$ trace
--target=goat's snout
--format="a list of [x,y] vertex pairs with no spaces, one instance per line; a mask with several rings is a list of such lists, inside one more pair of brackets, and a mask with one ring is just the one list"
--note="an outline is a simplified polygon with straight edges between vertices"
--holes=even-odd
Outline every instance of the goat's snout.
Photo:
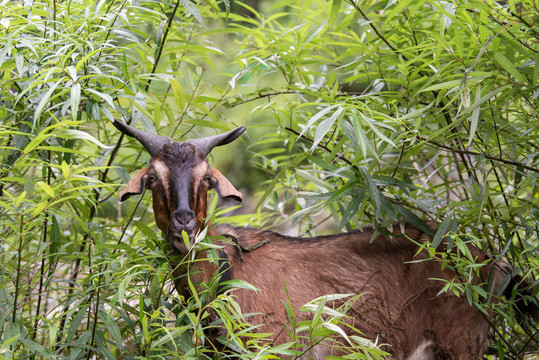
[[192,210],[188,209],[181,209],[175,211],[173,215],[173,223],[175,230],[181,233],[181,231],[186,231],[189,235],[194,231],[196,224],[196,219],[195,214]]

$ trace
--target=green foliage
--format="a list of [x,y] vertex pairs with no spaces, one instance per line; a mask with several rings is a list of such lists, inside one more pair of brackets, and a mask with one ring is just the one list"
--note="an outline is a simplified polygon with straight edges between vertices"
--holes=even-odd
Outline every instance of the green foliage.
[[[535,1],[481,2],[413,1],[264,1],[249,5],[238,2],[65,1],[37,2],[5,1],[0,4],[0,231],[0,358],[175,358],[216,357],[202,335],[217,324],[205,321],[213,308],[227,330],[225,338],[248,358],[280,355],[292,358],[304,349],[293,344],[268,349],[244,322],[231,295],[212,298],[211,286],[197,298],[179,299],[170,291],[169,253],[154,223],[149,197],[120,206],[116,199],[117,190],[149,159],[138,144],[121,136],[108,122],[118,118],[149,132],[181,139],[248,125],[251,147],[233,156],[214,154],[235,184],[260,195],[255,215],[229,215],[210,201],[216,222],[292,227],[304,234],[357,228],[372,222],[383,233],[390,223],[405,221],[424,227],[423,220],[434,219],[442,222],[433,242],[436,247],[447,232],[465,234],[494,258],[505,256],[523,278],[536,286],[538,274],[538,98],[539,94],[538,9]],[[519,327],[514,309],[490,299],[497,294],[486,279],[483,287],[467,281],[480,265],[466,256],[443,255],[460,276],[445,289],[465,297],[478,308],[495,313],[491,342],[492,356],[517,358],[536,347],[533,331]],[[311,304],[313,322],[288,329],[302,345],[341,331],[339,316],[329,321],[323,299]],[[358,337],[348,340],[358,345],[358,357],[370,344]],[[381,356],[365,350],[364,356]]]

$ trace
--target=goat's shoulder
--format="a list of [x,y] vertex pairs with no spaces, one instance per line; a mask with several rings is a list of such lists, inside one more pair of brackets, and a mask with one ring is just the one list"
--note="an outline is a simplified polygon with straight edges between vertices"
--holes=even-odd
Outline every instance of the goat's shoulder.
[[369,247],[373,250],[377,248],[394,247],[415,247],[416,245],[410,239],[420,243],[431,237],[412,225],[407,225],[402,229],[396,224],[392,230],[384,234],[380,232],[376,232],[370,227],[363,230],[356,230],[340,234],[311,237],[296,237],[283,235],[272,231],[246,227],[236,227],[222,224],[214,227],[214,233],[231,238],[242,246],[250,246],[263,243],[276,243],[282,246],[288,245],[293,246],[301,245],[306,246],[312,245],[319,246],[338,246]]
[[249,227],[235,227],[225,224],[215,225],[213,229],[217,235],[227,237],[239,245],[248,246],[258,243],[266,243],[278,241],[286,241],[287,237],[272,231],[257,229]]

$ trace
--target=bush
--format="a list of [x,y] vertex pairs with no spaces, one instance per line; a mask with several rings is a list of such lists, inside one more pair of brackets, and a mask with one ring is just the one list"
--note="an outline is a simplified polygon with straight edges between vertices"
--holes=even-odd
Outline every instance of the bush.
[[[115,193],[148,158],[137,143],[123,137],[108,122],[116,117],[148,132],[183,139],[248,124],[251,144],[241,161],[216,154],[215,159],[245,176],[241,187],[259,195],[254,216],[231,216],[217,220],[262,226],[292,226],[301,234],[355,229],[372,222],[382,233],[393,222],[406,221],[421,227],[426,218],[441,222],[434,243],[448,232],[465,234],[493,258],[506,257],[523,279],[536,286],[538,271],[538,94],[537,4],[532,1],[486,2],[282,1],[243,3],[180,0],[173,2],[117,1],[75,2],[37,2],[5,1],[0,4],[1,140],[0,201],[0,278],[0,358],[159,358],[215,356],[197,343],[207,309],[222,309],[221,319],[230,319],[229,337],[237,340],[245,329],[232,298],[177,299],[168,287],[170,255],[154,224],[148,196],[120,207]],[[470,284],[461,290],[475,306],[495,313],[491,342],[492,356],[520,358],[535,347],[533,330],[520,326],[513,308],[496,305]],[[245,357],[265,356],[263,344],[254,341],[243,344]],[[470,263],[458,262],[456,271],[466,276]]]

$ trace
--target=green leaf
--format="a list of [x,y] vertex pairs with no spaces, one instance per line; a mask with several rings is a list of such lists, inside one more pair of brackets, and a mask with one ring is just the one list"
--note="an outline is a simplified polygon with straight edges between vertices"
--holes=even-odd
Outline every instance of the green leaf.
[[115,342],[117,347],[122,350],[122,338],[121,334],[120,329],[115,321],[111,318],[110,313],[108,317],[107,315],[105,320],[107,327],[107,329],[110,333]]
[[72,116],[73,120],[78,120],[78,110],[80,102],[81,91],[81,87],[80,83],[74,83],[71,89],[71,106]]
[[159,239],[156,233],[156,232],[143,222],[141,221],[133,221],[134,225],[147,237],[155,242],[157,242]]
[[537,51],[536,54],[535,59],[535,63],[533,73],[533,77],[534,81],[533,81],[532,85],[538,85],[539,83],[539,51]]
[[374,203],[377,218],[381,217],[380,216],[381,204],[380,196],[383,196],[378,188],[371,175],[364,168],[360,168],[360,171],[362,176],[365,180],[369,194]]
[[179,337],[181,335],[187,331],[190,330],[190,326],[185,326],[181,327],[177,327],[170,330],[164,326],[163,330],[166,332],[166,336],[162,336],[156,341],[152,343],[152,348],[155,349],[167,343],[167,342],[174,343]]
[[[391,20],[396,16],[400,14],[402,14],[403,10],[407,7],[412,0],[406,0],[402,1],[399,1],[397,6],[395,8],[388,12],[388,14],[383,24],[382,23],[382,28],[389,26],[390,26]],[[422,3],[426,0],[420,0],[422,1],[418,1],[418,3]]]
[[46,183],[42,181],[38,181],[37,184],[40,188],[46,192],[51,198],[54,197],[55,194],[53,188],[52,190],[51,186]]
[[435,234],[431,228],[422,220],[409,210],[399,204],[394,204],[396,209],[401,215],[405,221],[411,224],[420,230],[432,237],[434,237]]
[[397,148],[397,146],[386,136],[382,133],[374,123],[374,120],[369,118],[362,113],[361,112],[359,113],[362,118],[377,135],[384,141],[390,145],[395,148]]
[[338,334],[342,337],[351,345],[353,345],[352,344],[348,336],[340,326],[339,328],[339,326],[329,322],[324,322],[323,321],[322,326],[333,332]]
[[41,131],[34,139],[27,144],[23,151],[24,154],[28,154],[38,146],[46,139],[52,135],[45,132],[45,131]]
[[64,78],[62,78],[52,85],[40,101],[35,111],[34,115],[33,124],[33,128],[35,125],[37,120],[39,119],[44,108],[47,105],[52,94],[58,85],[62,82]]
[[440,244],[447,233],[448,229],[449,229],[451,224],[453,221],[453,214],[451,214],[451,215],[445,218],[436,231],[432,241],[432,248],[437,249]]
[[[15,207],[18,207],[22,201],[26,198],[27,192],[25,191],[23,191],[17,198],[14,203]],[[5,181],[5,178],[4,179]]]
[[[472,112],[472,116],[470,118],[470,133],[468,142],[467,147],[471,145],[476,132],[480,113],[481,107],[479,106],[475,106]],[[481,97],[481,85],[478,85],[476,90],[474,103],[478,103],[480,101]]]
[[52,220],[51,229],[50,233],[51,245],[49,249],[49,253],[53,256],[57,256],[61,246],[63,239],[63,235],[60,229],[60,226],[57,215],[52,215]]
[[322,298],[319,302],[319,303],[314,313],[312,321],[312,326],[315,327],[320,319],[324,309],[326,302],[326,298]]
[[182,87],[181,86],[175,79],[171,78],[170,80],[169,78],[169,84],[170,82],[173,91],[175,100],[178,107],[180,111],[183,111],[185,107],[185,94]]
[[189,0],[180,0],[180,1],[185,9],[186,10],[192,15],[193,15],[198,22],[202,25],[204,25],[202,17],[197,7]]
[[358,136],[356,133],[354,126],[348,121],[343,121],[342,124],[343,131],[348,139],[349,139],[354,149],[359,150]]
[[88,59],[93,56],[104,51],[102,47],[99,47],[99,48],[92,51],[88,53],[82,58],[77,63],[75,67],[75,72],[77,73]]
[[108,146],[103,144],[91,135],[83,131],[72,129],[62,129],[55,133],[54,135],[61,138],[70,139],[85,140],[89,141],[94,144],[105,149],[110,149],[114,146]]
[[78,310],[76,314],[71,320],[69,323],[69,328],[67,334],[66,341],[69,342],[73,339],[80,325],[86,314],[86,312],[88,308],[88,306],[84,306],[79,309]]
[[70,171],[69,166],[66,162],[62,160],[61,167],[62,173],[65,179],[68,179],[70,175]]
[[349,222],[353,216],[358,210],[360,204],[363,199],[364,195],[364,189],[360,189],[356,195],[353,198],[348,205],[345,211],[342,215],[342,217],[338,227],[338,232],[340,232]]
[[299,135],[298,134],[298,139],[304,135],[313,125],[313,124],[326,114],[330,112],[333,109],[339,105],[333,105],[324,108],[317,113],[313,116],[311,118],[303,128]]
[[333,22],[338,14],[341,4],[341,0],[332,0],[331,7],[331,9],[329,19],[329,23],[333,23]]
[[182,234],[182,239],[186,248],[186,249],[190,250],[191,249],[191,245],[190,240],[188,234],[184,231],[182,229],[181,236]]
[[[90,88],[86,88],[85,91],[89,92],[96,95],[102,99],[112,108],[114,108],[114,105],[112,97],[109,95]],[[79,97],[80,95],[80,84],[79,86]]]
[[494,54],[494,58],[498,64],[499,65],[504,69],[511,75],[523,83],[526,82],[526,77],[521,73],[518,70],[513,63],[509,60],[502,54],[498,52]]
[[339,107],[331,116],[320,123],[316,130],[312,146],[310,150],[312,153],[322,139],[332,127],[335,122],[341,115],[344,109],[343,107]]

